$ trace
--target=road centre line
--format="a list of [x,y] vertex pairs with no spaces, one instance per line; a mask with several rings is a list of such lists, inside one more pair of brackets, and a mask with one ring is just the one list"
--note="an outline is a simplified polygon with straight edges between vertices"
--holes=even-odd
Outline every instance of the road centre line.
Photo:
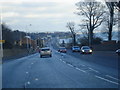
[[110,78],[114,79],[118,81],[120,81],[120,80],[116,78],[109,75],[104,75]]
[[78,68],[76,68],[76,69],[85,73],[87,72]]
[[98,73],[100,72],[92,68],[89,68],[89,69]]
[[40,79],[36,78],[34,79],[37,81]]
[[105,78],[95,75],[95,77],[108,82],[111,83],[119,85],[118,84],[117,82],[114,82]]
[[63,63],[66,63],[64,60]]
[[74,67],[70,64],[66,64],[68,65],[72,67]]
[[27,75],[29,72],[26,72]]
[[86,65],[82,65],[80,66],[84,66]]

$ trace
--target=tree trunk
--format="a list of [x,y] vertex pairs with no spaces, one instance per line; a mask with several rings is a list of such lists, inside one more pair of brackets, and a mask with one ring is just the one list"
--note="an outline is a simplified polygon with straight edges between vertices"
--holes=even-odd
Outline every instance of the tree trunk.
[[110,20],[109,27],[109,31],[108,40],[111,41],[112,39],[112,35],[113,25],[114,13],[114,7],[112,8],[110,8]]
[[91,47],[93,43],[93,30],[90,30],[89,33],[89,46]]
[[73,44],[75,47],[76,43],[76,36],[77,35],[73,34]]

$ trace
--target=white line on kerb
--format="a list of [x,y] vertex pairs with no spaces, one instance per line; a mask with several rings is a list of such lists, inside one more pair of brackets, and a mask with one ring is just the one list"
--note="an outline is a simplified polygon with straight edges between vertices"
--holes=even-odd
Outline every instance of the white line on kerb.
[[111,83],[119,85],[117,84],[119,83],[115,82],[112,81],[99,76],[94,75],[96,76],[95,77],[103,80]]
[[87,72],[78,68],[76,68],[76,69],[85,73]]
[[96,70],[92,68],[89,68],[89,69],[98,73],[99,71]]
[[104,75],[110,78],[114,79],[118,81],[120,81],[120,80],[116,78],[109,75]]

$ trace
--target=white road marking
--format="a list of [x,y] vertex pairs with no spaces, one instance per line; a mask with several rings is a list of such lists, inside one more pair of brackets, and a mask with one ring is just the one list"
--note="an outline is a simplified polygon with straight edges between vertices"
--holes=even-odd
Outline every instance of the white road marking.
[[27,75],[29,72],[26,72]]
[[31,84],[29,81],[26,83],[30,85]]
[[37,81],[40,79],[36,78],[34,79]]
[[117,84],[118,86],[118,83],[116,82],[114,82],[110,80],[106,79],[102,77],[94,75],[96,76],[94,77],[101,79],[110,83]]
[[104,75],[110,78],[114,79],[118,81],[120,81],[120,80],[116,78],[109,75]]
[[33,64],[35,63],[30,63]]
[[64,60],[63,63],[66,63]]
[[92,68],[89,68],[89,69],[98,73],[100,72]]
[[84,66],[86,65],[81,65]]
[[76,68],[76,69],[85,73],[87,72],[78,68]]
[[70,67],[74,67],[70,64],[66,64],[69,65]]

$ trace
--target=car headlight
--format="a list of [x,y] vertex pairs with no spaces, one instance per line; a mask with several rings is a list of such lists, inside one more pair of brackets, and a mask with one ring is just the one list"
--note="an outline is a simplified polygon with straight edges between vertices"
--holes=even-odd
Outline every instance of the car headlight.
[[84,50],[81,51],[84,52]]
[[89,51],[92,52],[92,50]]

